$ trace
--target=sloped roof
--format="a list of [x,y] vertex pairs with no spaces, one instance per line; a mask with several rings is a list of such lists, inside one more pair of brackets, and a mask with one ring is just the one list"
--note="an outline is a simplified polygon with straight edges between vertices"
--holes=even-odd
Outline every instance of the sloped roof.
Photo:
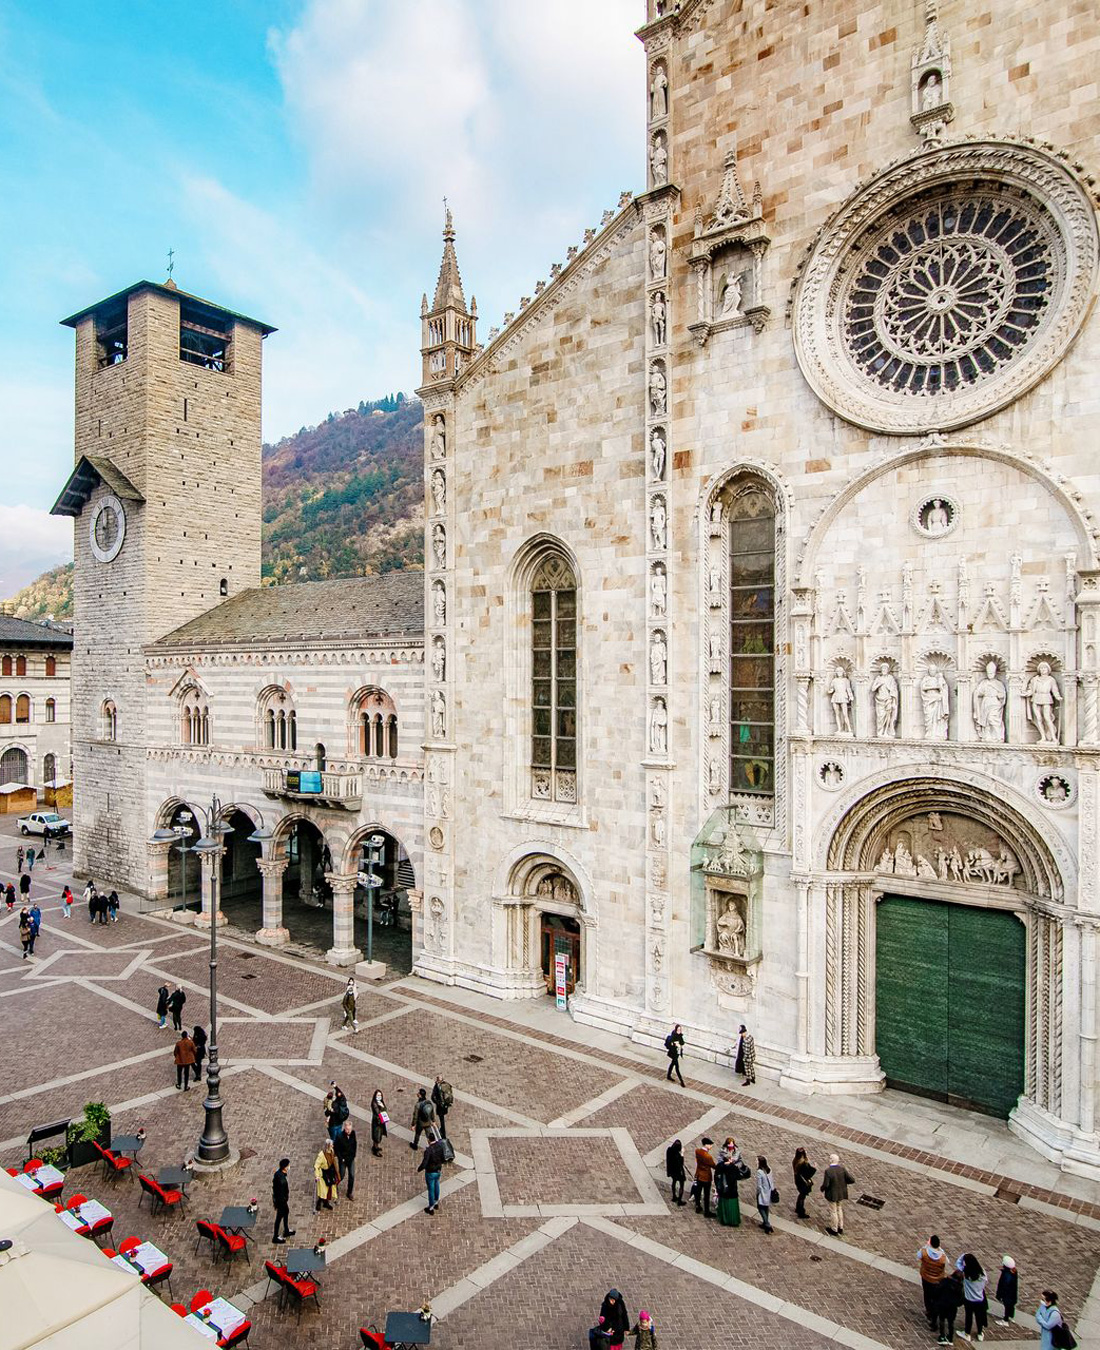
[[57,625],[48,625],[5,615],[0,615],[0,645],[7,645],[25,647],[46,647],[69,650],[73,647],[72,633]]
[[396,571],[376,576],[249,589],[211,609],[151,644],[150,650],[248,644],[307,642],[392,637],[422,640],[424,628],[424,574],[420,571]]
[[105,307],[127,299],[132,294],[142,290],[155,291],[175,298],[194,302],[228,317],[258,329],[264,337],[278,330],[262,321],[225,308],[225,307],[183,291],[173,283],[162,284],[141,280],[61,320],[61,325],[75,328],[82,319]]
[[124,500],[143,502],[143,496],[110,460],[98,457],[81,456],[61,491],[51,511],[53,515],[74,517],[80,514],[93,490],[101,483],[108,487],[116,496]]

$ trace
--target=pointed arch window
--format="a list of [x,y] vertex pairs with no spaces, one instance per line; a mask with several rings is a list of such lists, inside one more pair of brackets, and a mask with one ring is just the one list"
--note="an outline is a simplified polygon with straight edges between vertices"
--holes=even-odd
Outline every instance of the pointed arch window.
[[776,517],[772,496],[761,485],[749,482],[732,496],[728,510],[729,620],[729,780],[730,792],[774,793],[775,765],[775,557]]
[[384,689],[368,687],[358,690],[351,700],[349,725],[351,752],[364,758],[379,759],[396,759],[398,751],[398,720],[393,699]]
[[191,687],[183,697],[180,704],[180,744],[198,746],[207,746],[210,742],[210,720],[207,700],[199,689]]
[[556,552],[547,554],[538,565],[531,580],[532,647],[531,728],[531,790],[533,798],[573,803],[577,798],[577,733],[578,696],[577,673],[577,580],[567,559]]

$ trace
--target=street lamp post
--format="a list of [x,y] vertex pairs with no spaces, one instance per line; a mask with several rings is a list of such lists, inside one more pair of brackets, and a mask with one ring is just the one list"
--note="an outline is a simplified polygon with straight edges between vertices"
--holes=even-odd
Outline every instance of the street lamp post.
[[224,837],[233,830],[221,820],[221,803],[213,796],[207,822],[208,835],[191,847],[211,866],[210,952],[209,957],[210,1032],[208,1041],[207,1094],[204,1100],[204,1128],[196,1152],[196,1162],[210,1166],[224,1164],[230,1157],[229,1139],[223,1123],[217,1031],[217,933],[220,908],[221,860],[224,853]]

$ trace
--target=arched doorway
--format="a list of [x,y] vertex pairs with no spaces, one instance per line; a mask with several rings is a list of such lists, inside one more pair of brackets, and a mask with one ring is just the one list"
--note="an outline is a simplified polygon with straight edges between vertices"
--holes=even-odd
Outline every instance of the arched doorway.
[[540,918],[540,966],[548,995],[556,995],[556,969],[558,957],[563,957],[566,963],[565,991],[567,996],[572,996],[583,976],[581,949],[581,926],[575,918],[542,911]]
[[294,940],[324,951],[332,945],[332,889],[325,876],[333,870],[331,853],[320,828],[310,820],[297,816],[280,833],[279,846],[287,864],[282,880],[282,907],[283,925]]
[[[355,874],[361,879],[354,896],[354,945],[367,956],[372,951],[373,959],[383,961],[394,973],[406,973],[412,969],[412,916],[408,893],[417,886],[412,862],[400,839],[382,827],[370,826],[358,831],[349,842],[345,872]],[[377,886],[366,885],[367,878],[373,875],[382,883]],[[372,907],[372,919],[368,929],[368,906]]]
[[169,846],[167,857],[168,891],[167,900],[172,907],[200,911],[202,899],[201,893],[202,881],[200,856],[190,851],[201,835],[201,830],[194,812],[184,803],[178,803],[165,821],[166,827],[179,831],[180,841]]
[[5,750],[0,757],[0,785],[13,784],[30,785],[28,758],[26,751],[20,747],[12,746]]
[[257,864],[261,854],[261,845],[249,841],[258,826],[247,812],[239,807],[229,807],[222,816],[232,832],[225,836],[225,851],[222,858],[221,907],[229,922],[250,932],[262,927],[262,879]]
[[570,1001],[582,998],[589,984],[596,961],[596,919],[585,897],[592,895],[592,884],[576,859],[555,856],[549,845],[530,851],[517,850],[502,861],[495,886],[492,943],[492,960],[497,972],[495,983],[510,997],[555,997],[555,959],[560,955],[566,960],[566,987]]
[[1060,1117],[1065,1109],[1062,1009],[1065,981],[1062,922],[1055,914],[1074,875],[1073,861],[1057,834],[1008,789],[968,774],[962,782],[916,771],[907,777],[884,774],[854,790],[825,826],[824,945],[825,958],[824,1038],[826,1055],[845,1057],[858,1081],[862,1060],[868,1084],[873,1073],[889,1085],[1013,1120],[1028,1107]]

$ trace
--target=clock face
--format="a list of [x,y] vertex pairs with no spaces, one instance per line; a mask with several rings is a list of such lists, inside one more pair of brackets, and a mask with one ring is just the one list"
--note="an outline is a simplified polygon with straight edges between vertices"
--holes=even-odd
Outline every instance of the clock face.
[[125,538],[126,519],[123,507],[117,497],[109,496],[102,500],[96,509],[91,521],[90,530],[90,542],[93,554],[101,562],[108,563],[114,560],[121,550]]

